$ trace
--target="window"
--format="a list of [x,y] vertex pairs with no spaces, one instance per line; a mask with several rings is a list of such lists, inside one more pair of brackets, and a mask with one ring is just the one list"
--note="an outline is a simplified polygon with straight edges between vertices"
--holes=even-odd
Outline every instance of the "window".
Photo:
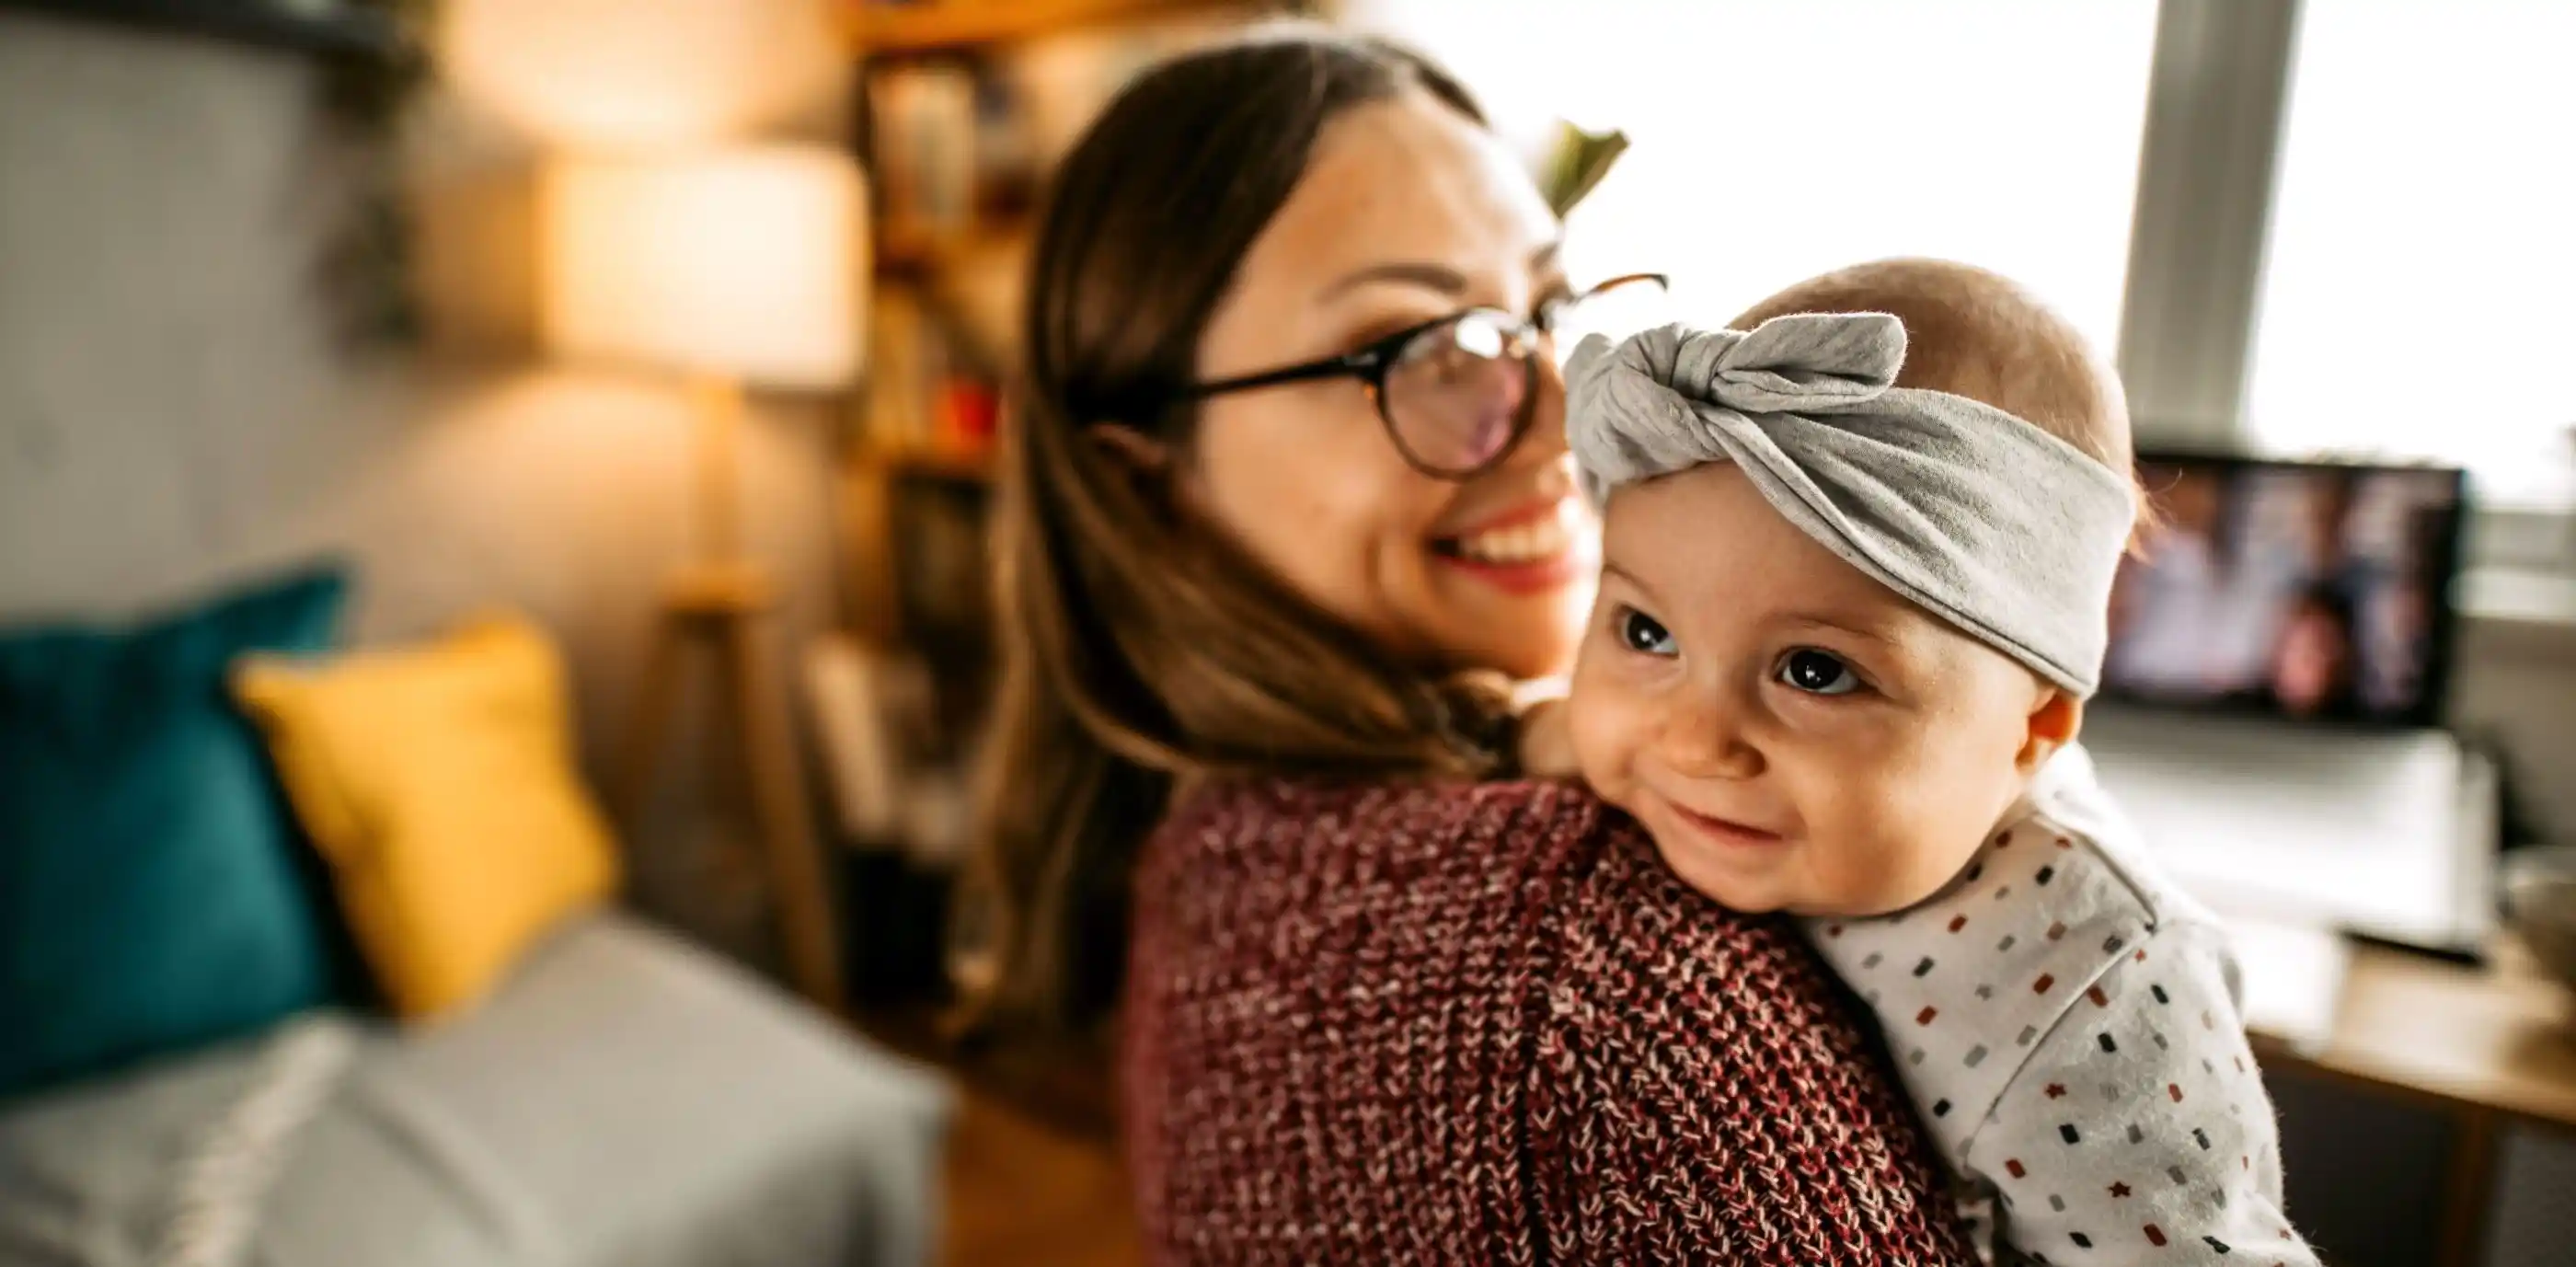
[[1695,320],[1722,321],[1782,286],[1830,268],[1888,255],[1929,254],[1968,260],[2014,276],[2060,308],[2108,355],[2116,343],[2155,18],[2154,1],[1966,0],[1930,5],[1892,0],[1484,0],[1354,0],[1353,19],[1409,40],[1451,65],[1479,92],[1505,133],[1533,136],[1553,116],[1626,131],[1634,147],[1568,224],[1567,261],[1581,274],[1653,269],[1672,275],[1675,301]]
[[2258,444],[2287,451],[2358,451],[2446,460],[2468,466],[2491,501],[2564,504],[2576,499],[2576,459],[2567,451],[2576,402],[2566,383],[2576,360],[2576,47],[2576,7],[2561,0],[2330,0],[2303,7],[2248,391],[2247,426]]

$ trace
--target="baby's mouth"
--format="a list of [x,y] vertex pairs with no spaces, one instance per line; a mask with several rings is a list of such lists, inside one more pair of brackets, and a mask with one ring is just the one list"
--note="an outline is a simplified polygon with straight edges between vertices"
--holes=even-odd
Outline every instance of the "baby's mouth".
[[1778,845],[1787,839],[1784,834],[1749,824],[1696,811],[1666,798],[1676,816],[1688,826],[1717,843],[1736,847],[1753,848]]

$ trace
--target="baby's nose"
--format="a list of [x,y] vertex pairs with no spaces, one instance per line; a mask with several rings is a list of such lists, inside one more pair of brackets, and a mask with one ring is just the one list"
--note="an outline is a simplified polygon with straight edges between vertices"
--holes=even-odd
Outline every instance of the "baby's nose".
[[1768,765],[1742,722],[1740,710],[1721,702],[1696,701],[1671,710],[1661,731],[1659,746],[1669,768],[1690,778],[1745,779],[1760,775]]

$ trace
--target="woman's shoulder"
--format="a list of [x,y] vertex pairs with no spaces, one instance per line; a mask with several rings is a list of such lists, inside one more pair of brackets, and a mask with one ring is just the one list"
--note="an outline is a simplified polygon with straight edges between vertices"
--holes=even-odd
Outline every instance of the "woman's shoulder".
[[[1268,779],[1209,785],[1178,806],[1148,847],[1137,876],[1140,912],[1197,929],[1194,944],[1211,947],[1249,929],[1273,930],[1263,949],[1296,955],[1294,930],[1311,930],[1330,946],[1351,944],[1332,932],[1338,926],[1374,945],[1405,941],[1478,951],[1488,965],[1509,971],[1481,982],[1499,988],[1526,988],[1534,976],[1577,1002],[1598,991],[1605,1007],[1633,1001],[1658,983],[1630,978],[1652,965],[1686,960],[1721,974],[1748,968],[1794,975],[1807,953],[1784,921],[1730,912],[1684,887],[1657,858],[1651,842],[1634,822],[1581,786],[1551,782],[1338,781]],[[1453,989],[1480,984],[1463,978],[1446,982]]]
[[[1250,1174],[1306,1176],[1312,1185],[1279,1201],[1330,1210],[1389,1184],[1376,1168],[1397,1163],[1402,1227],[1445,1227],[1487,1251],[1524,1234],[1575,1261],[1677,1261],[1724,1257],[1746,1228],[1792,1229],[1769,1262],[1965,1262],[1913,1123],[1833,983],[1784,919],[1729,912],[1679,884],[1632,821],[1579,787],[1523,783],[1331,785],[1272,781],[1203,789],[1170,817],[1137,871],[1125,1029],[1130,1141],[1155,1218],[1204,1234]],[[1396,1140],[1377,1146],[1300,1151],[1316,1140]],[[1629,1192],[1634,1202],[1601,1204],[1601,1191]]]
[[[1364,909],[1376,903],[1415,905],[1434,895],[1465,920],[1471,908],[1489,918],[1498,908],[1548,904],[1564,891],[1605,881],[1600,864],[1616,855],[1635,852],[1639,839],[1623,817],[1581,786],[1533,781],[1484,782],[1409,780],[1254,779],[1209,785],[1178,805],[1149,843],[1139,872],[1146,891],[1189,891],[1202,904],[1220,907],[1261,906],[1327,899],[1342,909]],[[1193,884],[1193,877],[1222,875],[1223,885]]]
[[1184,852],[1240,853],[1274,843],[1290,845],[1293,857],[1311,860],[1318,845],[1390,858],[1413,853],[1441,853],[1511,835],[1517,844],[1565,847],[1601,836],[1609,826],[1603,804],[1585,788],[1562,783],[1529,781],[1473,782],[1464,781],[1263,778],[1221,781],[1203,786],[1177,806],[1158,833],[1158,839]]

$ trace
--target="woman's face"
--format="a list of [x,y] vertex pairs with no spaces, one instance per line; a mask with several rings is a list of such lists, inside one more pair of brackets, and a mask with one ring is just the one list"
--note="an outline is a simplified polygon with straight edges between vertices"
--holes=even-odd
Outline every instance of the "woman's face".
[[[1205,403],[1180,475],[1188,502],[1303,596],[1398,654],[1443,667],[1492,668],[1525,678],[1561,671],[1571,660],[1593,587],[1598,532],[1576,496],[1563,425],[1563,387],[1552,358],[1543,355],[1531,424],[1523,440],[1493,468],[1460,483],[1416,472],[1391,443],[1363,381],[1345,376],[1214,396]],[[1202,340],[1197,373],[1206,382],[1355,350],[1372,340],[1467,307],[1494,307],[1524,318],[1567,290],[1555,259],[1558,224],[1512,156],[1493,136],[1417,91],[1348,111],[1326,127],[1300,184],[1249,250]]]

